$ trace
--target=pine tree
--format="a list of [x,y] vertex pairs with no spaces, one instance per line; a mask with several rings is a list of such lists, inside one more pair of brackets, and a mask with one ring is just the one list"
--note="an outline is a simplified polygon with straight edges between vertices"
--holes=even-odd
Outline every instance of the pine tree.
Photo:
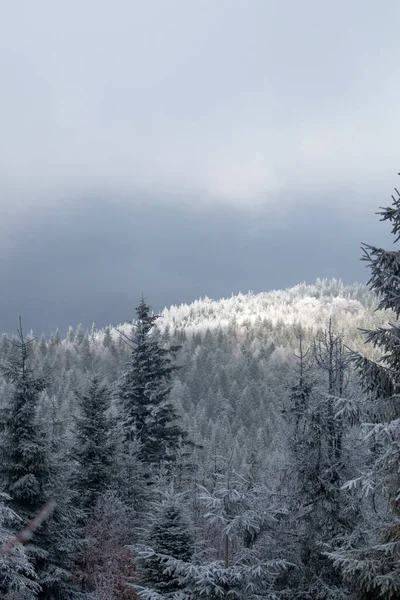
[[[337,400],[343,395],[345,371],[347,364],[341,337],[334,335],[330,324],[328,329],[314,344],[314,355],[304,349],[301,336],[296,379],[291,389],[289,406],[285,413],[289,427],[289,465],[290,488],[288,520],[289,530],[296,530],[296,542],[291,544],[293,559],[298,568],[289,572],[287,584],[295,595],[323,600],[345,598],[348,591],[342,587],[340,574],[325,554],[337,548],[343,536],[351,530],[354,524],[354,510],[344,502],[341,487],[344,482],[343,446],[344,423],[336,408]],[[324,379],[327,375],[327,390]]]
[[[357,353],[353,354],[354,364],[360,376],[365,395],[365,400],[370,406],[369,415],[370,423],[366,425],[369,453],[364,472],[361,476],[348,482],[348,489],[361,488],[366,495],[373,498],[373,521],[366,522],[358,540],[348,542],[349,547],[331,554],[335,565],[341,568],[344,575],[356,588],[361,600],[388,600],[400,597],[400,535],[399,531],[400,507],[400,455],[399,451],[400,429],[400,408],[399,399],[400,377],[400,327],[398,320],[400,313],[400,250],[388,251],[378,247],[363,244],[364,259],[371,271],[368,287],[378,295],[378,309],[390,311],[391,323],[387,326],[364,331],[366,342],[381,350],[383,354],[377,363]],[[396,244],[400,238],[400,194],[396,188],[396,196],[392,195],[393,205],[380,210],[381,221],[390,221]]]
[[[7,363],[2,365],[3,371],[13,385],[12,394],[4,415],[2,443],[0,447],[2,467],[2,488],[11,498],[11,508],[21,517],[23,526],[27,525],[39,511],[47,499],[46,488],[48,481],[48,472],[43,431],[39,431],[36,415],[39,395],[44,389],[44,381],[40,378],[35,376],[29,365],[29,356],[33,340],[25,340],[20,326],[18,339],[11,340],[14,350]],[[39,550],[34,549],[30,554],[32,560],[35,553],[39,556],[34,562],[37,572],[44,566]],[[37,538],[36,543],[41,546],[41,540]]]
[[69,327],[66,338],[69,343],[73,344],[75,337],[75,333],[73,328],[71,327],[73,326],[69,326]]
[[84,339],[85,335],[82,325],[83,324],[79,324],[76,331],[74,341],[77,347],[78,346],[79,347],[82,343]]
[[258,488],[249,481],[233,472],[228,460],[225,472],[216,475],[216,480],[212,490],[205,487],[200,487],[199,499],[205,510],[203,517],[203,527],[205,538],[202,544],[203,548],[189,560],[172,556],[163,549],[167,546],[162,543],[164,529],[160,528],[158,533],[161,541],[158,553],[154,546],[143,550],[139,553],[145,564],[162,565],[165,581],[174,581],[174,591],[180,590],[176,596],[165,591],[162,583],[149,589],[139,589],[140,597],[147,600],[158,600],[178,597],[187,600],[215,600],[219,599],[248,600],[255,598],[278,598],[277,581],[287,567],[286,561],[279,556],[280,552],[270,535],[270,529],[282,513],[281,508],[274,506],[273,497],[262,485]]
[[113,341],[110,328],[109,326],[105,328],[104,333],[103,342],[103,346],[110,349],[113,344]]
[[[25,549],[20,543],[8,550],[0,551],[0,594],[2,599],[7,600],[32,600],[37,597],[40,588],[36,574]],[[21,520],[12,509],[8,507],[9,498],[4,494],[0,494],[0,548],[8,544],[13,539],[15,530],[21,527]]]
[[40,351],[43,357],[44,357],[47,355],[48,349],[46,341],[44,337],[45,336],[42,336],[39,345]]
[[79,352],[82,363],[83,370],[86,371],[93,369],[93,355],[89,338],[87,332],[84,336],[83,340],[79,347]]
[[93,507],[99,495],[105,492],[110,485],[113,454],[113,449],[111,435],[111,426],[107,413],[110,407],[110,392],[99,375],[95,374],[90,379],[86,390],[81,393],[77,392],[80,414],[76,423],[75,444],[72,452],[72,456],[76,463],[75,472],[73,478],[75,488],[79,491],[80,503],[83,508]]
[[143,298],[136,310],[138,319],[134,325],[131,337],[123,336],[131,350],[129,363],[118,383],[117,395],[122,407],[123,431],[127,441],[132,441],[137,438],[140,445],[140,458],[144,463],[159,465],[165,461],[173,461],[175,454],[186,434],[177,424],[177,414],[169,398],[171,387],[171,375],[177,368],[172,362],[178,348],[172,346],[167,349],[162,346],[154,326],[158,317],[150,313],[150,309]]
[[153,523],[150,530],[149,541],[151,548],[155,554],[143,561],[142,569],[144,581],[151,589],[164,596],[178,592],[182,587],[174,575],[165,573],[165,560],[157,555],[167,556],[185,562],[189,562],[193,554],[194,539],[188,519],[184,515],[182,509],[182,501],[172,497],[160,502],[153,507]]
[[[2,488],[10,497],[10,507],[21,517],[21,526],[25,528],[39,512],[49,497],[53,472],[47,449],[46,437],[37,418],[37,410],[40,393],[44,390],[45,384],[44,380],[35,374],[30,365],[30,355],[34,339],[24,339],[21,320],[17,338],[11,341],[13,350],[7,362],[2,365],[2,370],[12,385],[10,398],[3,415],[2,430],[2,442],[0,446],[0,452],[2,467]],[[61,515],[61,511],[57,509],[52,515],[35,533],[33,541],[27,548],[27,554],[33,566],[41,590],[38,595],[39,600],[46,600],[54,598],[64,589],[63,600],[69,597],[67,593],[72,590],[69,586],[70,573],[64,561],[65,554],[57,549],[58,543],[65,548],[67,544],[66,540],[58,537],[60,532],[56,521]]]

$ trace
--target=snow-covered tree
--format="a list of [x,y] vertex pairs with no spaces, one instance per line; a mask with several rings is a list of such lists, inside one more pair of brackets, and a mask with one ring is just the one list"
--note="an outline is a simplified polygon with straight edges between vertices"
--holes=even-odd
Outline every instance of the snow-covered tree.
[[117,394],[122,410],[122,422],[124,434],[127,441],[131,441],[137,438],[140,444],[140,457],[143,463],[160,465],[163,461],[173,461],[177,449],[186,437],[185,433],[177,423],[177,415],[169,397],[171,389],[171,377],[176,368],[173,360],[177,347],[164,348],[154,327],[156,321],[158,317],[151,314],[149,307],[142,298],[137,310],[137,320],[133,327],[131,337],[124,336],[131,350],[129,362],[118,383]]
[[7,546],[14,536],[16,531],[22,526],[21,520],[16,514],[8,505],[9,498],[4,494],[0,494],[0,595],[3,600],[32,600],[36,598],[40,590],[38,579],[32,564],[27,555],[25,548],[19,543],[13,546],[8,549]]
[[74,340],[75,344],[79,347],[82,343],[84,339],[85,335],[82,325],[83,324],[79,324],[76,330]]
[[111,435],[111,426],[108,414],[110,406],[110,392],[98,374],[94,374],[89,380],[85,390],[81,392],[77,392],[80,414],[76,422],[75,442],[72,451],[72,456],[76,464],[73,477],[74,486],[79,493],[80,505],[86,509],[91,508],[100,494],[104,493],[109,486],[112,478],[113,442]]
[[[358,597],[367,600],[388,600],[400,597],[400,536],[399,532],[400,514],[400,407],[399,400],[400,378],[400,327],[398,320],[400,313],[400,250],[388,251],[382,248],[363,244],[364,258],[371,270],[371,276],[367,285],[378,295],[378,309],[388,310],[389,325],[365,331],[366,342],[382,352],[379,363],[354,352],[353,358],[365,392],[369,422],[365,424],[368,451],[364,470],[359,477],[348,482],[348,489],[360,488],[373,502],[372,518],[365,521],[357,539],[351,540],[348,547],[331,554],[335,565],[341,568],[343,574],[354,586],[358,592]],[[380,210],[381,220],[391,222],[395,244],[400,240],[400,193],[396,190],[396,196],[392,195],[393,205]]]
[[[45,450],[45,442],[43,433],[39,429],[36,417],[39,395],[44,388],[44,381],[33,373],[29,363],[32,340],[25,340],[21,325],[18,332],[19,337],[12,340],[13,350],[8,361],[2,365],[3,372],[12,385],[12,389],[9,401],[3,414],[2,437],[0,448],[2,468],[2,489],[12,498],[10,506],[21,518],[22,525],[26,526],[39,511],[47,499],[48,469],[48,461]],[[43,546],[47,543],[42,534],[35,537],[35,544],[30,550],[29,555],[37,573],[45,568],[45,561],[42,554],[47,557]]]
[[98,496],[85,527],[86,542],[83,554],[84,569],[80,569],[79,576],[82,587],[86,590],[87,596],[91,600],[135,600],[137,596],[132,586],[137,581],[134,559],[128,545],[132,543],[132,512],[116,493],[108,490],[105,494]]
[[[248,600],[259,597],[272,598],[278,593],[278,581],[288,566],[283,556],[284,551],[273,540],[272,530],[284,512],[274,500],[274,496],[263,486],[254,486],[251,481],[237,475],[231,468],[231,462],[227,460],[225,472],[216,474],[214,484],[211,489],[201,486],[199,492],[199,499],[204,508],[203,519],[203,537],[191,561],[173,557],[168,553],[149,548],[142,551],[140,556],[146,561],[157,561],[163,565],[164,574],[173,580],[185,600],[214,600],[226,598]],[[155,600],[166,597],[161,590],[143,589],[138,593],[142,598]]]
[[289,494],[287,526],[294,536],[289,534],[287,541],[297,568],[290,571],[287,584],[292,593],[300,597],[324,600],[331,599],[347,598],[347,589],[342,585],[340,574],[326,555],[326,551],[332,551],[339,546],[344,535],[351,531],[356,517],[356,508],[348,503],[341,488],[349,471],[344,464],[344,458],[347,454],[344,445],[344,424],[342,414],[337,407],[342,406],[347,362],[341,337],[334,336],[331,325],[315,344],[313,354],[304,350],[301,336],[295,384],[291,388],[289,407],[284,411],[288,422],[289,458],[287,469]]
[[159,556],[165,556],[185,562],[190,562],[194,549],[194,538],[191,526],[183,508],[184,504],[180,498],[172,496],[152,505],[151,524],[148,540],[151,551],[147,551],[150,555],[145,560],[139,561],[143,583],[149,588],[165,597],[169,597],[180,590],[181,586],[174,574],[165,572],[165,559]]
[[[52,470],[45,433],[41,428],[37,416],[39,396],[44,388],[44,380],[34,373],[31,363],[31,356],[34,339],[24,338],[21,321],[17,338],[11,340],[13,350],[1,368],[11,385],[10,396],[3,413],[2,424],[2,437],[0,447],[0,454],[2,465],[1,487],[10,497],[10,507],[21,517],[21,526],[25,527],[34,519],[50,496],[52,480]],[[46,600],[57,596],[62,589],[65,593],[62,599],[69,598],[68,592],[73,590],[69,588],[70,573],[65,562],[66,555],[58,545],[65,549],[68,541],[59,537],[61,530],[57,526],[57,517],[53,514],[35,533],[32,543],[27,546],[27,555],[33,566],[36,579],[40,586],[39,599]],[[57,515],[61,516],[62,512],[59,508]],[[65,524],[65,518],[60,521]]]

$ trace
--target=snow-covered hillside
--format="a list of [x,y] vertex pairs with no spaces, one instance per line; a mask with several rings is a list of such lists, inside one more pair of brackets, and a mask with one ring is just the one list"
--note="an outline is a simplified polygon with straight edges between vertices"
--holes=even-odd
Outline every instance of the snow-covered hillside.
[[[364,284],[345,285],[339,280],[318,279],[314,284],[309,285],[302,283],[288,289],[255,294],[251,292],[245,294],[241,293],[217,300],[205,297],[188,304],[174,305],[163,310],[158,325],[162,332],[193,334],[205,334],[207,330],[234,328],[238,333],[241,329],[264,324],[273,328],[280,325],[287,327],[299,325],[304,329],[314,332],[324,329],[330,318],[340,332],[353,332],[357,329],[383,323],[387,320],[387,313],[375,312],[376,304],[376,296],[368,291]],[[118,330],[129,331],[130,323],[110,329],[114,338],[118,337]]]

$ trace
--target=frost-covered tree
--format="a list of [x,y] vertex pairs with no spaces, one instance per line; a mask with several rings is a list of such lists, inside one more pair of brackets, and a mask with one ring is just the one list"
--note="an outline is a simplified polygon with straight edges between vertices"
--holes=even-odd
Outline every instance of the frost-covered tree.
[[[364,600],[393,599],[400,597],[400,536],[399,532],[400,514],[400,407],[399,400],[400,378],[400,327],[398,320],[400,313],[400,250],[388,251],[382,248],[363,244],[364,258],[371,270],[371,276],[367,285],[378,295],[378,308],[388,311],[389,325],[365,331],[366,342],[382,352],[379,363],[354,352],[354,363],[359,373],[366,396],[369,421],[365,425],[368,448],[364,471],[361,476],[348,482],[347,488],[360,488],[373,500],[373,510],[360,531],[359,539],[350,539],[348,547],[332,554],[334,564],[341,568],[344,575],[357,589],[359,598]],[[381,220],[391,222],[395,244],[400,240],[400,193],[396,190],[396,196],[392,195],[393,205],[380,210]]]
[[[39,397],[44,388],[45,381],[34,373],[31,363],[31,356],[34,340],[24,338],[21,321],[17,338],[10,341],[13,349],[2,368],[5,376],[10,383],[10,395],[2,416],[2,437],[0,447],[1,467],[1,487],[10,497],[10,507],[21,517],[21,526],[26,527],[40,511],[50,495],[53,473],[45,434],[37,417]],[[63,590],[65,599],[70,597],[67,593],[74,591],[69,587],[70,573],[65,559],[68,554],[67,539],[59,537],[62,530],[56,524],[63,511],[58,508],[57,513],[52,515],[35,533],[33,541],[27,547],[27,555],[33,566],[35,573],[35,580],[40,585],[39,600],[53,599]],[[58,524],[66,523],[65,515]],[[70,546],[68,550],[74,550],[75,546]]]
[[54,337],[54,344],[57,346],[61,345],[61,338],[60,333],[58,328],[57,327]]
[[287,584],[292,593],[300,597],[324,600],[329,599],[347,598],[347,589],[342,586],[340,574],[325,554],[337,548],[345,534],[352,530],[356,513],[355,507],[345,502],[344,494],[341,488],[349,471],[345,469],[344,458],[347,454],[344,445],[344,426],[342,414],[338,407],[342,406],[347,358],[345,358],[342,338],[334,335],[330,324],[328,329],[316,343],[313,355],[304,349],[301,336],[296,379],[291,389],[289,407],[284,411],[289,427],[289,456],[288,473],[289,477],[288,526],[295,537],[286,540],[297,568],[290,571]]
[[79,351],[82,363],[83,369],[86,371],[93,369],[93,358],[90,341],[88,334],[86,333],[80,346]]
[[109,349],[112,354],[116,356],[116,349],[114,341],[112,337],[110,327],[106,327],[104,331],[103,344],[104,347]]
[[173,461],[176,452],[186,435],[177,422],[177,414],[169,398],[171,387],[171,377],[176,368],[173,360],[177,347],[164,348],[154,326],[158,317],[151,314],[149,307],[143,299],[136,310],[137,318],[130,337],[124,336],[131,350],[129,362],[118,383],[117,394],[122,410],[122,424],[124,435],[127,441],[138,439],[140,446],[140,458],[145,463],[158,465],[165,461]]
[[[274,499],[274,495],[262,485],[257,486],[251,481],[240,476],[233,471],[230,459],[225,465],[224,472],[215,474],[214,483],[211,488],[200,486],[199,500],[203,507],[203,537],[196,552],[191,561],[176,558],[160,552],[155,555],[148,554],[146,559],[157,558],[163,562],[165,574],[174,579],[181,590],[182,598],[189,600],[214,600],[226,598],[248,600],[258,597],[272,598],[278,591],[278,580],[288,565],[283,556],[284,552],[274,540],[272,533],[283,513],[282,509]],[[157,595],[152,595],[147,591],[141,591],[141,597],[157,599]]]
[[71,453],[76,465],[73,476],[74,487],[79,493],[80,505],[87,510],[94,505],[98,496],[106,491],[110,484],[112,477],[113,451],[113,442],[111,434],[111,425],[108,414],[110,407],[110,392],[98,374],[94,374],[89,380],[85,390],[77,393],[80,414],[76,421],[75,443]]
[[79,347],[82,343],[84,339],[85,335],[82,325],[83,324],[79,324],[76,330],[74,340],[75,344]]
[[183,508],[184,504],[180,498],[172,496],[152,505],[151,525],[149,535],[149,545],[151,549],[147,551],[147,559],[139,561],[143,583],[149,588],[165,597],[179,591],[182,587],[174,574],[165,572],[165,556],[185,562],[190,562],[194,549],[194,539],[192,528]]
[[[7,362],[2,365],[3,372],[12,385],[10,397],[3,414],[2,437],[0,448],[2,469],[2,489],[12,498],[10,506],[21,517],[22,525],[26,526],[39,511],[47,499],[47,487],[49,475],[44,436],[38,425],[36,417],[39,395],[44,390],[44,381],[33,373],[29,363],[30,353],[33,340],[24,340],[21,324],[18,333],[18,338],[11,340],[13,350]],[[35,543],[28,553],[37,573],[45,568],[43,557],[46,553],[43,547],[47,544],[42,533],[35,537]]]
[[[27,555],[25,548],[21,544],[17,544],[8,550],[0,550],[0,595],[3,600],[32,600],[37,598],[40,588],[36,574],[32,564]],[[15,531],[21,527],[21,520],[12,509],[7,506],[9,499],[6,495],[0,493],[0,549],[7,546],[15,535]]]
[[132,553],[127,546],[133,542],[132,531],[132,512],[114,491],[107,491],[106,493],[98,497],[85,527],[86,542],[83,554],[84,569],[80,570],[79,577],[83,588],[87,591],[87,596],[82,597],[96,600],[135,600],[137,596],[132,586],[137,581],[135,564]]
[[68,332],[67,333],[66,340],[71,344],[73,344],[75,338],[75,334],[74,330],[72,326],[69,326]]

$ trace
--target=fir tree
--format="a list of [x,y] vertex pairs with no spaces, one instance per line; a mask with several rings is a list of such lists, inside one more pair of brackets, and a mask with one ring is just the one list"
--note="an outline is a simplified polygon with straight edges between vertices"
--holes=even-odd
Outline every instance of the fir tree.
[[90,342],[88,334],[86,333],[82,342],[79,347],[79,351],[83,369],[86,371],[93,369],[93,356]]
[[113,341],[111,333],[110,326],[106,327],[104,331],[103,342],[103,346],[110,349],[113,344]]
[[[400,455],[399,451],[400,429],[400,407],[399,400],[400,378],[400,327],[398,320],[400,313],[400,250],[388,251],[378,247],[363,244],[364,258],[372,272],[368,284],[369,288],[378,295],[378,309],[389,310],[391,322],[388,326],[364,331],[366,342],[381,350],[383,354],[378,363],[354,352],[353,358],[370,407],[369,413],[370,423],[366,425],[368,432],[367,437],[370,447],[369,457],[363,474],[358,478],[348,482],[347,488],[361,488],[365,494],[373,497],[373,522],[365,523],[358,540],[350,540],[348,547],[331,554],[335,564],[341,568],[344,575],[356,588],[360,599],[368,600],[400,598],[400,536],[399,531],[400,509]],[[400,238],[400,194],[396,188],[396,196],[392,195],[393,205],[380,210],[381,221],[390,221],[396,244]]]
[[[2,438],[0,449],[2,464],[2,488],[11,497],[10,506],[21,518],[21,526],[26,527],[39,512],[49,497],[52,477],[52,471],[47,448],[46,438],[37,418],[37,411],[39,396],[46,386],[44,380],[35,375],[30,365],[30,356],[33,339],[25,340],[20,322],[17,339],[11,340],[13,350],[7,362],[1,366],[5,375],[12,385],[11,395],[4,414]],[[46,600],[59,597],[61,590],[67,592],[70,573],[63,560],[66,556],[57,552],[57,543],[66,546],[66,540],[57,537],[60,532],[56,525],[56,517],[54,513],[35,533],[33,543],[27,547],[27,554],[34,568],[36,577],[41,589],[38,596],[39,600]],[[66,592],[61,598],[68,598]]]
[[[248,600],[255,598],[278,598],[277,581],[288,566],[285,560],[280,557],[278,546],[272,541],[269,531],[282,513],[281,509],[274,505],[268,491],[263,487],[257,488],[249,481],[232,472],[229,460],[225,472],[216,475],[215,485],[211,491],[204,487],[200,487],[199,499],[205,509],[203,529],[207,539],[204,538],[202,551],[195,553],[191,560],[173,556],[165,551],[166,545],[163,541],[166,529],[160,527],[157,531],[157,537],[160,541],[158,553],[154,546],[143,550],[139,553],[145,564],[155,565],[157,574],[161,566],[165,582],[172,581],[176,595],[163,588],[163,583],[146,589],[139,589],[140,597],[147,600],[158,600],[178,597],[187,600],[215,600],[219,599]],[[178,541],[170,546],[179,547]]]
[[66,338],[69,343],[73,344],[75,337],[75,333],[73,328],[71,327],[73,326],[69,326],[69,327]]
[[74,484],[79,493],[81,506],[85,508],[93,507],[99,495],[104,492],[110,486],[113,455],[113,449],[111,435],[111,426],[107,413],[110,407],[110,392],[99,375],[95,374],[91,377],[86,390],[81,393],[77,393],[80,415],[77,419],[76,425],[75,442],[72,455],[76,463],[76,467],[74,475]]
[[142,568],[145,582],[151,589],[164,596],[178,592],[182,587],[174,575],[165,572],[165,560],[158,555],[167,556],[185,562],[189,562],[193,554],[194,539],[188,520],[184,515],[182,509],[182,501],[173,497],[159,503],[154,507],[153,516],[153,523],[150,530],[149,541],[151,547],[155,554],[144,561]]
[[177,414],[169,398],[171,387],[171,376],[177,367],[172,362],[178,348],[172,346],[167,349],[162,346],[154,326],[158,317],[150,313],[150,309],[143,299],[136,310],[137,314],[137,320],[133,327],[132,337],[123,336],[131,350],[130,359],[126,369],[118,383],[117,392],[122,408],[123,429],[126,440],[131,441],[137,438],[140,445],[140,458],[144,463],[160,465],[164,461],[170,461],[174,459],[175,454],[186,434],[177,424]]
[[[296,379],[291,389],[289,406],[285,413],[289,427],[289,458],[290,488],[288,520],[289,530],[296,529],[297,537],[295,544],[287,542],[298,568],[289,572],[286,584],[299,597],[330,600],[347,597],[347,591],[342,587],[340,575],[326,555],[327,551],[337,548],[343,536],[351,530],[353,525],[354,511],[344,502],[341,487],[344,482],[343,447],[344,426],[336,408],[337,393],[343,394],[344,376],[347,360],[343,355],[344,351],[342,339],[334,335],[330,324],[328,329],[314,344],[314,356],[304,350],[301,336]],[[325,382],[321,375],[321,369],[323,375],[327,374],[328,389],[325,389]]]
[[79,324],[75,333],[75,336],[74,341],[77,347],[79,347],[82,343],[84,339],[85,335],[82,325],[83,324]]
[[[8,550],[0,551],[0,595],[3,600],[32,600],[37,597],[40,590],[37,576],[24,548],[20,543]],[[6,495],[0,494],[0,549],[7,545],[14,536],[14,532],[21,527],[21,520],[12,509],[8,505],[9,499]]]
[[57,328],[55,333],[54,340],[55,345],[57,346],[61,345],[61,339],[59,329]]
[[39,348],[42,355],[44,357],[47,355],[48,349],[46,341],[44,337],[45,336],[42,336],[40,342]]
[[[4,415],[2,443],[0,447],[2,463],[2,488],[12,498],[11,507],[22,518],[23,527],[27,525],[39,511],[47,499],[46,489],[49,477],[44,435],[39,429],[36,417],[39,395],[44,389],[44,381],[40,378],[35,376],[29,365],[29,356],[32,344],[32,340],[25,341],[21,325],[18,331],[18,339],[11,340],[13,351],[7,363],[1,365],[6,376],[12,384],[12,394]],[[32,558],[36,553],[38,557],[34,562],[37,571],[44,566],[43,561],[40,557],[40,551],[33,549],[30,554]],[[41,546],[41,539],[35,539],[36,543]]]

